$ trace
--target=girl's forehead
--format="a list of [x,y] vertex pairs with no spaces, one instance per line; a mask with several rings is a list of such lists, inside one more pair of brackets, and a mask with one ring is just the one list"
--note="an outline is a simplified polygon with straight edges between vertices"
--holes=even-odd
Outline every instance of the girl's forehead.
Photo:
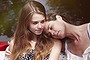
[[36,13],[34,14],[33,15],[31,21],[43,20],[45,19],[45,16],[41,14]]
[[32,15],[32,18],[37,18],[39,16],[45,17],[44,16],[43,14],[35,13]]

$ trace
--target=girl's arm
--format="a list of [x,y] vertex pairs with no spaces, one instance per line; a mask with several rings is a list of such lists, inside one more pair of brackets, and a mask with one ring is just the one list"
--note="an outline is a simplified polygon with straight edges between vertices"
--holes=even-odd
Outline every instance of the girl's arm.
[[52,48],[52,51],[51,51],[49,60],[59,60],[60,55],[62,46],[62,44],[60,40],[54,40],[54,44]]

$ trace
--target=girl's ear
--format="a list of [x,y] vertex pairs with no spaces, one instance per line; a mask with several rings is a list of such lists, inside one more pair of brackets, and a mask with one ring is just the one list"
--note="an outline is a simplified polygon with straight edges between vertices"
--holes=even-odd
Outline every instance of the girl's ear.
[[56,20],[61,21],[62,19],[63,18],[59,15],[56,15]]

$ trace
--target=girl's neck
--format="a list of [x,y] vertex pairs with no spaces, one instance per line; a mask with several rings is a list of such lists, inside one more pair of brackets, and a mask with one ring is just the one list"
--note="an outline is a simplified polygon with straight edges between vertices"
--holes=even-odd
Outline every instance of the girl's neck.
[[[67,25],[68,27],[67,27],[68,28],[67,35],[70,38],[70,43],[68,43],[68,45],[72,53],[76,54],[77,55],[81,56],[85,50],[90,45],[90,40],[87,38],[88,34],[87,34],[87,24],[81,25],[81,26],[73,26],[73,25],[70,25],[71,26]],[[84,43],[86,43],[85,45]],[[68,32],[69,31],[69,32]],[[84,45],[83,44],[84,44]],[[77,47],[78,46],[78,47]]]
[[32,47],[32,49],[35,49],[36,43],[36,41],[31,40],[30,43]]
[[66,36],[72,39],[72,38],[76,38],[80,32],[79,33],[79,28],[81,27],[70,24],[66,23],[65,27],[66,25]]
[[67,23],[66,26],[66,36],[70,38],[70,39],[76,41],[74,42],[82,40],[83,41],[84,40],[89,41],[89,38],[86,37],[88,37],[87,30],[87,24],[85,24],[78,26],[72,25]]
[[34,34],[33,35],[33,39],[31,40],[36,41],[37,41],[38,37],[38,35]]
[[83,36],[83,37],[87,36],[87,24],[82,25],[78,26],[72,25],[67,23],[66,26],[66,36],[74,39],[78,39],[79,36],[79,38]]
[[34,34],[33,33],[33,38],[30,42],[32,49],[36,49],[35,48],[37,42],[37,38],[38,36]]

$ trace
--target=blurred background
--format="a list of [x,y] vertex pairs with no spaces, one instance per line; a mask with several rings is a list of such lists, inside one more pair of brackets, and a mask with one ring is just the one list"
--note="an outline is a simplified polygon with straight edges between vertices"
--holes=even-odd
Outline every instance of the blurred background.
[[[41,2],[45,7],[46,8],[46,12],[48,15],[52,13],[57,13],[64,16],[68,19],[67,21],[72,24],[77,25],[79,25],[90,22],[90,0],[35,0]],[[20,10],[24,4],[28,1],[30,0],[0,0],[0,41],[10,41],[12,37],[15,30],[15,27],[17,23],[18,19],[18,15]]]

